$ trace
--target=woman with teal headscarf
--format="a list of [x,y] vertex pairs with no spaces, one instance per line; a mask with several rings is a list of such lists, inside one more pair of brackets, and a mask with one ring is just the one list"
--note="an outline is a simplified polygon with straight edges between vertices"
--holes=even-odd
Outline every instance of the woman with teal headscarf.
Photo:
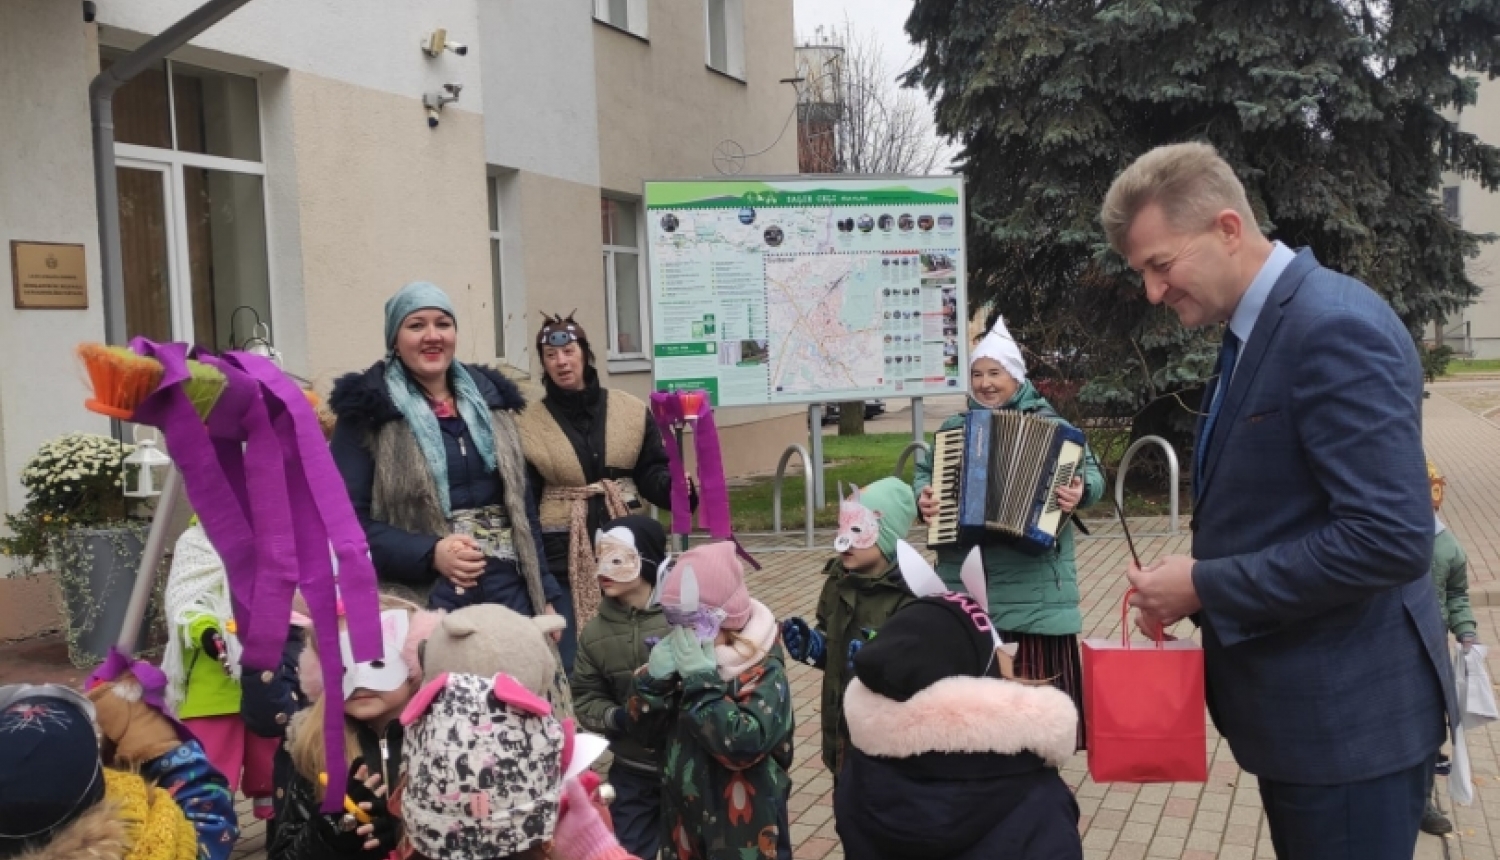
[[554,612],[566,595],[548,571],[535,507],[515,422],[526,402],[514,384],[492,369],[455,361],[458,320],[449,296],[430,282],[409,283],[388,300],[385,307],[385,358],[364,371],[350,374],[337,381],[328,404],[337,418],[331,448],[366,534],[379,579],[430,592],[431,607],[451,610],[478,603],[499,603],[528,616]]

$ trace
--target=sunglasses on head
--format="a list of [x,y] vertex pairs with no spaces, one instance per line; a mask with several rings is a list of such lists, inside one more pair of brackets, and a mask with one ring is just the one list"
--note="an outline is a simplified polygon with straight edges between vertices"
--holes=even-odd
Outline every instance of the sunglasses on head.
[[577,336],[574,332],[566,330],[544,330],[539,336],[539,343],[542,345],[556,347],[563,347],[578,340]]

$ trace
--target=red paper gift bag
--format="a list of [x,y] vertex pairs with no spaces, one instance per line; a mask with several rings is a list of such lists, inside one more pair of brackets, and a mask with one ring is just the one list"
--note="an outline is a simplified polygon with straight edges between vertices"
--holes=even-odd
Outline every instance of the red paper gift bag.
[[1131,648],[1127,621],[1129,591],[1122,612],[1121,641],[1093,639],[1081,643],[1089,771],[1095,783],[1206,782],[1207,775],[1204,669],[1203,649],[1190,640],[1163,640],[1159,633],[1155,645]]

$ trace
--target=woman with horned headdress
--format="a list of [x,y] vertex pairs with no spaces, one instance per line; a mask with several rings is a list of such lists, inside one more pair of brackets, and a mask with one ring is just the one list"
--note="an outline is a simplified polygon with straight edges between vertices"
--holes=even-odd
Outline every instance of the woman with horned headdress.
[[530,404],[520,419],[521,440],[534,491],[539,494],[542,538],[549,567],[570,596],[558,606],[570,620],[560,647],[564,663],[570,673],[576,646],[576,634],[596,613],[602,596],[594,568],[593,535],[606,521],[642,511],[646,502],[670,510],[670,473],[667,455],[646,403],[622,390],[602,388],[586,330],[571,315],[545,316],[536,340],[544,372],[545,398]]

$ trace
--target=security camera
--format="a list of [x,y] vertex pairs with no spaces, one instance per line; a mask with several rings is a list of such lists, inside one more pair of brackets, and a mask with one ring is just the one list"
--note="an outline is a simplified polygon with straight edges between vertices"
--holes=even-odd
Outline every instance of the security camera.
[[438,109],[431,107],[426,108],[427,116],[427,123],[430,128],[436,128],[440,122],[440,115]]
[[83,19],[85,23],[91,24],[95,22],[97,10],[94,0],[83,0],[82,6],[83,12]]
[[468,46],[457,42],[448,40],[446,30],[441,28],[433,31],[422,41],[421,48],[426,55],[432,58],[440,57],[444,50],[449,50],[460,56],[466,56],[468,52]]

